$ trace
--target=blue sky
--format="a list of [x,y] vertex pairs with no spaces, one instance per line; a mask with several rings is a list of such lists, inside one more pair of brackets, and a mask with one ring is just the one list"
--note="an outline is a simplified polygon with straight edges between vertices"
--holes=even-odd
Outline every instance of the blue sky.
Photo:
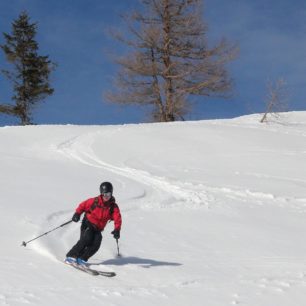
[[[112,61],[111,54],[124,54],[126,49],[111,38],[108,33],[109,27],[124,27],[119,14],[139,6],[138,0],[54,0],[50,1],[36,0],[0,0],[0,32],[11,32],[11,22],[17,18],[22,10],[28,11],[32,22],[38,22],[37,42],[39,42],[41,55],[49,55],[51,59],[59,65],[52,75],[51,83],[55,90],[54,94],[37,107],[34,113],[34,122],[40,124],[116,124],[145,122],[149,120],[148,109],[144,108],[122,106],[106,103],[103,99],[103,92],[112,87],[112,80],[118,67]],[[228,67],[234,82],[234,90],[233,97],[227,100],[200,97],[195,100],[193,110],[185,119],[192,120],[233,117],[245,114],[263,111],[267,80],[275,80],[282,77],[287,81],[290,110],[306,110],[306,0],[205,0],[204,18],[209,26],[208,39],[212,44],[224,37],[240,46],[240,56]],[[0,75],[0,102],[8,102],[12,96],[11,85]],[[12,117],[0,115],[0,125],[13,124],[18,121]],[[2,51],[0,57],[0,68],[7,67]],[[0,41],[4,43],[2,35]]]

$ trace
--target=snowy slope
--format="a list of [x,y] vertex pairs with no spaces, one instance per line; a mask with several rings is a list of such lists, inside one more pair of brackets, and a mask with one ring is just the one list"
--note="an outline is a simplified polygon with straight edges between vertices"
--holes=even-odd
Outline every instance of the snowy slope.
[[[0,305],[92,305],[119,305],[130,306],[163,305],[224,306],[229,305],[266,306],[301,306],[306,304],[306,112],[291,112],[284,115],[282,123],[259,124],[260,115],[253,115],[229,120],[112,126],[37,126],[0,128],[0,153],[1,173],[0,178],[1,206]],[[116,258],[116,244],[110,233],[113,227],[110,223],[104,232],[101,250],[91,259],[97,269],[117,272],[116,278],[93,277],[62,264],[66,253],[79,237],[79,224],[72,223],[22,247],[20,242],[29,240],[69,220],[80,201],[98,194],[98,186],[105,179],[114,184],[116,198],[123,215],[123,225],[120,243],[121,258]]]

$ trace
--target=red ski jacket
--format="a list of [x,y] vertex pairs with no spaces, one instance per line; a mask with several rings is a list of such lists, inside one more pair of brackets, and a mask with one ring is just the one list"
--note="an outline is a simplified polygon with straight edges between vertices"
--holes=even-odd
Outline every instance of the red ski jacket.
[[118,206],[115,202],[115,198],[113,196],[108,202],[104,202],[101,196],[96,197],[88,199],[79,204],[75,212],[81,215],[84,211],[89,222],[97,227],[98,230],[103,231],[108,221],[114,221],[114,229],[119,230],[121,229],[122,220],[120,210]]

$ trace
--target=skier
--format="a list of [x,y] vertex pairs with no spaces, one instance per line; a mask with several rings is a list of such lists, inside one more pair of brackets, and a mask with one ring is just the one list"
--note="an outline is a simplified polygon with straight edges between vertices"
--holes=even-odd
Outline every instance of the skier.
[[122,220],[120,210],[113,196],[113,185],[109,182],[103,182],[100,186],[100,196],[86,200],[79,204],[72,218],[72,221],[78,222],[82,213],[85,213],[81,226],[80,238],[78,241],[66,255],[65,263],[72,264],[86,265],[89,258],[93,256],[99,249],[102,241],[102,235],[101,233],[104,229],[108,221],[114,221],[114,230],[111,232],[116,240],[120,238],[120,233]]

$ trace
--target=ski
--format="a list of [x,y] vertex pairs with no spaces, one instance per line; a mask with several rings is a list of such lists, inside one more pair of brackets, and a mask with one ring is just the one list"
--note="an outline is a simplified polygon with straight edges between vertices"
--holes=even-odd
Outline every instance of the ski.
[[116,273],[114,272],[104,271],[92,269],[91,266],[96,266],[103,267],[103,264],[99,264],[87,262],[87,267],[90,267],[90,269],[99,273],[99,275],[102,275],[108,277],[112,277],[116,276]]
[[87,266],[80,265],[76,264],[66,264],[73,267],[88,274],[95,276],[101,275],[102,276],[108,277],[112,277],[116,276],[116,273],[114,272],[100,271],[92,269]]
[[107,272],[105,271],[91,270],[94,271],[98,272],[99,275],[107,277],[112,277],[116,276],[116,273],[114,272]]
[[76,269],[84,272],[91,275],[96,276],[100,274],[98,272],[87,267],[76,264],[67,264],[70,266]]

